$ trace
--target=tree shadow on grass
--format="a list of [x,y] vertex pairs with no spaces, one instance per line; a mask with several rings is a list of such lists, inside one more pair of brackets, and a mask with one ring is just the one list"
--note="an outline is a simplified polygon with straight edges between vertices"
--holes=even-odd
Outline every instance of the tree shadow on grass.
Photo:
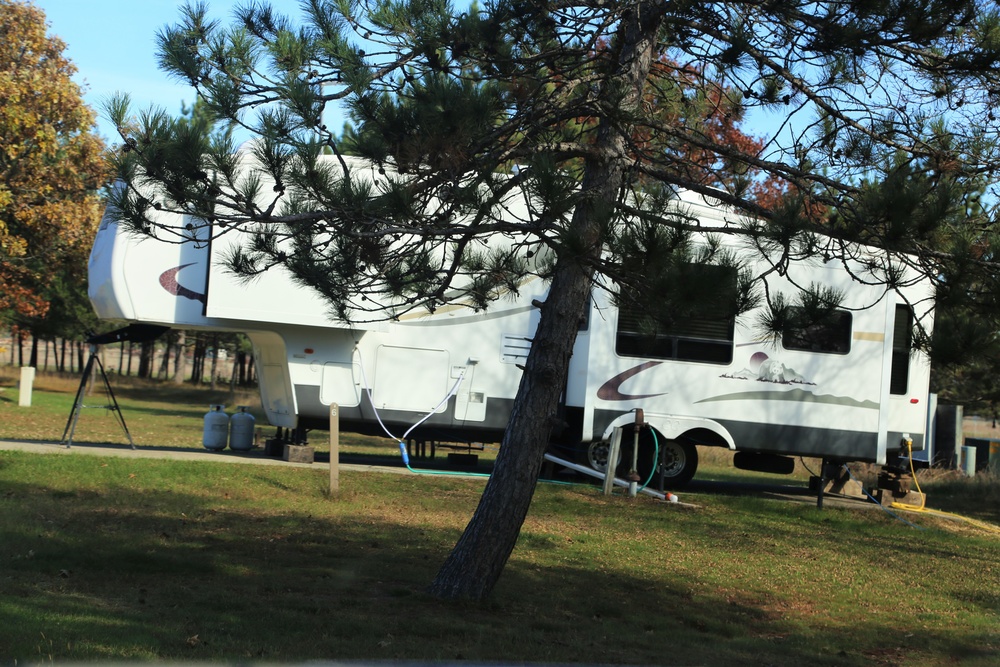
[[[795,611],[792,598],[779,589],[767,594],[720,585],[688,568],[617,568],[568,547],[559,530],[528,529],[489,603],[441,602],[423,593],[459,533],[461,523],[430,521],[393,499],[345,497],[343,504],[288,506],[174,489],[113,487],[81,489],[13,481],[10,466],[0,484],[0,628],[0,665],[48,660],[295,661],[303,660],[430,661],[749,665],[865,664],[880,651],[918,658],[895,614],[859,615],[854,625],[826,627]],[[964,637],[941,632],[920,641],[933,643],[936,654],[976,658],[985,655]],[[259,471],[248,483],[279,493],[295,490]],[[737,539],[721,525],[705,526],[716,540]]]

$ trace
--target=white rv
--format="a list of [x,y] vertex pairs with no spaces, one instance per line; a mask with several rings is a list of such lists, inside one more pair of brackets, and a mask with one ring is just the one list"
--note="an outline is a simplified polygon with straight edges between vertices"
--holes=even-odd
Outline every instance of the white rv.
[[[737,450],[743,468],[769,469],[793,456],[814,456],[833,461],[887,462],[908,438],[916,451],[923,447],[928,403],[929,361],[909,349],[914,316],[927,328],[931,314],[929,285],[922,281],[901,292],[856,282],[842,262],[815,259],[795,263],[782,275],[771,273],[767,286],[772,294],[812,283],[837,288],[845,295],[842,310],[822,335],[803,338],[787,333],[779,343],[760,340],[753,311],[733,319],[702,322],[650,340],[637,330],[629,313],[618,311],[607,291],[595,289],[588,316],[575,343],[562,407],[564,424],[551,443],[554,455],[602,467],[606,462],[606,445],[616,427],[633,422],[638,408],[653,431],[643,431],[642,453],[656,440],[662,451],[667,485],[687,482],[697,469],[697,444]],[[400,433],[433,410],[411,437],[436,442],[498,442],[505,428],[539,314],[531,301],[544,298],[546,286],[540,279],[524,284],[517,299],[500,301],[483,313],[458,304],[364,325],[350,325],[328,317],[328,306],[311,290],[296,285],[281,271],[272,271],[247,284],[228,274],[220,258],[237,236],[230,233],[206,242],[208,226],[202,220],[161,219],[196,239],[181,244],[131,236],[107,215],[96,237],[89,265],[90,297],[100,318],[181,328],[244,332],[252,340],[263,408],[271,425],[287,430],[326,426],[330,403],[338,404],[342,429],[380,434],[379,421]],[[684,205],[708,230],[733,223],[734,214],[694,196],[684,196]],[[652,469],[652,454],[641,454],[640,475]]]

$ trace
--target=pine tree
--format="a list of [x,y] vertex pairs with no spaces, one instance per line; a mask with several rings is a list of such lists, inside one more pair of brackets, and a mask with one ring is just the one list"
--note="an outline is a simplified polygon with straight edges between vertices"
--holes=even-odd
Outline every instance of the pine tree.
[[[907,270],[934,277],[961,309],[996,328],[995,232],[991,208],[971,202],[996,200],[990,179],[999,162],[994,107],[1000,92],[1000,19],[993,4],[971,0],[885,0],[846,2],[721,2],[498,0],[460,10],[442,0],[309,1],[299,24],[262,4],[244,8],[231,28],[206,20],[204,5],[189,5],[178,25],[159,34],[161,66],[197,90],[207,111],[184,123],[153,109],[132,120],[125,95],[108,105],[124,141],[117,166],[125,184],[113,199],[121,221],[147,233],[158,233],[148,211],[159,208],[197,215],[219,226],[265,229],[231,259],[232,269],[247,275],[281,263],[300,281],[317,289],[344,320],[383,318],[460,301],[480,310],[533,274],[549,285],[504,441],[476,513],[430,589],[441,598],[484,598],[499,578],[526,516],[565,382],[569,356],[592,290],[611,288],[621,297],[657,288],[691,257],[689,219],[667,212],[679,188],[706,195],[747,214],[747,223],[723,230],[780,252],[779,272],[792,257],[847,258],[860,241],[884,250],[863,279],[895,289]],[[752,110],[781,120],[780,129],[763,142],[732,140],[736,120]],[[238,128],[253,133],[257,174],[242,171],[230,132]],[[770,299],[757,276],[744,276],[733,306],[740,313],[757,299]],[[327,104],[347,106],[354,127],[342,137],[322,123]],[[803,300],[821,311],[835,304],[836,296],[804,290]],[[771,299],[773,328],[788,320],[787,303]],[[504,205],[514,197],[527,199],[528,215],[518,218]],[[367,172],[343,157],[348,151],[368,159]],[[724,265],[723,253],[707,253],[698,260]],[[322,156],[333,154],[341,167],[332,169]],[[512,242],[489,245],[499,234]]]

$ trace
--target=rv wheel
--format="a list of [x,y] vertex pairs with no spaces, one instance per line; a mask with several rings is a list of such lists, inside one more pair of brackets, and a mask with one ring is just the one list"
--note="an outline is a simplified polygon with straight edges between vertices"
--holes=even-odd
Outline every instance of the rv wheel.
[[[586,446],[586,459],[585,463],[595,470],[603,473],[607,471],[608,463],[608,459],[610,452],[610,442],[606,441],[595,441]],[[618,462],[621,462],[621,451],[619,451]]]
[[[698,464],[698,455],[696,447],[689,442],[677,440],[660,440],[662,471],[664,475],[664,485],[665,489],[678,488],[688,483],[695,474]],[[649,486],[658,486],[658,479],[654,479]]]

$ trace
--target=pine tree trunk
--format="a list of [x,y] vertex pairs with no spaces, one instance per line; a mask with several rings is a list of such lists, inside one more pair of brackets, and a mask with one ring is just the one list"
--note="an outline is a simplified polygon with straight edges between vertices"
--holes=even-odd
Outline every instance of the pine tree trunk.
[[557,270],[542,312],[515,401],[514,408],[490,477],[476,511],[462,536],[442,567],[430,588],[430,594],[443,598],[483,599],[491,593],[513,549],[529,507],[556,419],[560,396],[563,392],[571,353],[580,322],[590,298],[591,280],[590,274],[575,263],[563,262],[563,267]]
[[[514,407],[490,478],[473,517],[428,590],[437,598],[482,600],[490,595],[515,545],[526,516],[557,415],[559,401],[568,373],[570,357],[582,317],[589,302],[592,286],[592,263],[599,259],[614,202],[618,200],[626,161],[626,131],[616,122],[603,122],[598,129],[596,143],[600,156],[585,161],[581,193],[569,230],[580,255],[572,256],[567,248],[560,255],[514,402]],[[661,15],[652,4],[644,4],[638,13],[623,17],[619,30],[618,64],[603,92],[604,102],[622,110],[636,109],[652,61]]]
[[[93,394],[96,384],[97,370],[96,364],[87,378],[87,387],[85,393],[88,396]],[[95,347],[89,348],[90,354],[95,355],[100,359],[103,365],[103,350],[99,354],[98,350],[101,348]]]
[[171,347],[168,342],[165,346],[159,369],[157,372],[157,378],[165,379],[169,377],[169,364],[171,356]]
[[197,335],[193,354],[192,365],[192,383],[198,385],[202,383],[204,371],[205,343],[203,335]]
[[217,376],[219,352],[218,338],[217,336],[213,338],[213,353],[210,368],[210,389],[215,392],[217,385]]
[[179,331],[176,346],[173,381],[174,384],[183,384],[185,378],[186,372],[185,335],[185,331]]

